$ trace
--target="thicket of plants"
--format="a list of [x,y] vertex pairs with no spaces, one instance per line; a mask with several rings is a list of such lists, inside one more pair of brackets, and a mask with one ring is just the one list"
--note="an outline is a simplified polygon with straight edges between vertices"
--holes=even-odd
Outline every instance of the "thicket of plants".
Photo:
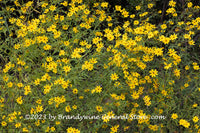
[[[179,4],[172,0],[168,2],[164,13],[156,8],[158,3],[150,0],[140,3],[134,7],[134,13],[129,12],[128,10],[119,5],[112,6],[107,2],[99,2],[87,3],[80,0],[65,1],[61,0],[49,1],[40,1],[0,0],[0,34],[1,32],[0,48],[0,132],[69,132],[67,133],[109,132],[199,132],[200,101],[199,97],[200,93],[200,74],[199,70],[200,58],[199,32],[200,28],[200,16],[199,18],[200,7],[189,1],[187,1],[181,11],[177,7]],[[162,23],[156,23],[156,19],[165,17]],[[156,119],[155,116],[164,116],[164,119]],[[60,116],[75,116],[68,119]],[[55,120],[50,118],[50,116],[56,116]],[[91,117],[93,116],[100,116],[99,118]],[[80,119],[81,116],[85,116],[85,118]],[[119,116],[121,118],[113,119]]]

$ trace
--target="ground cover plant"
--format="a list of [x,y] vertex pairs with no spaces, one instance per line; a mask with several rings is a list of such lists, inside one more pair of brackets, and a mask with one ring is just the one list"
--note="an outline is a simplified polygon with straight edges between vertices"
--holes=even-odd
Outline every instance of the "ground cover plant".
[[200,46],[199,41],[200,35],[200,16],[199,18],[200,7],[189,1],[184,4],[183,11],[176,10],[179,3],[169,0],[165,15],[166,20],[158,24],[154,24],[153,21],[163,15],[162,11],[155,8],[157,2],[149,0],[136,6],[134,15],[118,4],[112,9],[108,2],[95,2],[91,4],[86,3],[81,0],[63,1],[64,0],[40,1],[0,0],[1,7],[0,14],[0,31],[1,35],[0,46],[0,132],[58,132],[79,133],[136,132],[200,132],[199,126],[200,80],[199,63],[200,65]]

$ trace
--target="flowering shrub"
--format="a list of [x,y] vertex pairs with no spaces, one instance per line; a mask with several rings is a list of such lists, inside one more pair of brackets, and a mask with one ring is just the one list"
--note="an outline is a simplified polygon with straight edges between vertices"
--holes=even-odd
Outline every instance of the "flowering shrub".
[[[0,89],[0,123],[1,121],[0,130],[6,132],[109,132],[155,132],[195,132],[199,131],[199,96],[200,92],[199,51],[199,39],[198,33],[200,29],[199,6],[195,6],[189,1],[185,7],[185,10],[181,12],[176,11],[176,2],[171,0],[166,11],[168,19],[163,23],[158,25],[151,23],[151,20],[163,13],[154,9],[155,3],[150,1],[148,5],[140,5],[136,6],[137,13],[131,14],[120,6],[116,5],[112,13],[109,9],[109,3],[105,2],[95,2],[92,7],[79,0],[66,1],[60,0],[48,2],[43,1],[34,3],[33,1],[28,1],[24,3],[17,0],[13,1],[0,0],[1,7],[0,20],[1,43],[0,50],[1,54]],[[152,119],[152,116],[164,116],[163,119]]]

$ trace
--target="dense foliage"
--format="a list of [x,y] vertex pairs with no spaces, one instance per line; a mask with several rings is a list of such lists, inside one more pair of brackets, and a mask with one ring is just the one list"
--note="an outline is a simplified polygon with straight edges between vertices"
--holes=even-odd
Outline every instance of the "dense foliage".
[[199,126],[200,80],[200,67],[200,47],[199,43],[200,17],[199,18],[200,7],[190,2],[185,3],[180,12],[176,2],[172,0],[167,3],[165,13],[156,9],[158,2],[149,0],[140,2],[133,10],[134,14],[128,11],[120,5],[111,6],[108,2],[100,2],[86,3],[81,0],[63,1],[64,0],[40,1],[0,0],[1,7],[0,14],[0,31],[1,37],[0,44],[0,131],[5,132],[61,132],[76,133],[81,132],[85,133],[92,132],[167,132],[200,132]]

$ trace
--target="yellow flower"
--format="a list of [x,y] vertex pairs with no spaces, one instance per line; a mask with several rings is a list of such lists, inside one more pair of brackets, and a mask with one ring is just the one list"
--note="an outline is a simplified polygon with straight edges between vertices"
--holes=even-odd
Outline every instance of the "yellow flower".
[[87,9],[85,9],[84,12],[86,15],[90,14],[90,11]]
[[40,105],[39,104],[36,108],[36,112],[42,112],[43,111],[43,107]]
[[77,109],[77,106],[75,105],[72,106],[73,109]]
[[60,16],[60,21],[63,21],[64,20],[64,16]]
[[55,131],[55,127],[51,127],[51,131],[54,132]]
[[130,15],[130,18],[134,18],[135,16],[135,14]]
[[99,93],[102,91],[102,87],[100,86],[96,86],[95,90],[98,94]]
[[160,27],[162,28],[160,29],[164,29],[163,30],[167,28],[167,25],[166,24],[162,24]]
[[190,35],[188,34],[184,34],[184,36],[182,36],[186,39],[191,39]]
[[43,8],[47,8],[46,7],[48,4],[49,3],[44,3],[40,6]]
[[17,128],[21,127],[21,123],[16,123],[15,126]]
[[110,16],[108,16],[106,20],[107,22],[108,20],[108,22],[112,20],[112,17]]
[[101,106],[96,106],[96,110],[99,112],[102,112],[103,110]]
[[180,77],[180,70],[176,69],[174,70],[174,74],[176,77]]
[[63,1],[65,2],[61,3],[63,6],[67,6],[68,4],[68,2],[67,1]]
[[70,42],[68,41],[64,41],[64,45],[67,46],[69,46]]
[[148,35],[148,37],[149,39],[154,37],[154,36],[153,32],[149,32]]
[[105,8],[108,7],[108,2],[102,2],[101,5],[101,7]]
[[16,99],[16,100],[18,104],[22,104],[23,103],[22,96],[21,96]]
[[49,10],[53,11],[57,8],[56,7],[55,5],[51,5],[49,8]]
[[12,84],[14,83],[10,82],[6,84],[8,85],[7,86],[10,88],[14,85]]
[[[195,123],[195,128],[198,129],[200,127],[196,124]],[[200,128],[198,131],[198,133],[200,132]]]
[[118,131],[119,125],[114,125],[116,126],[112,126],[111,129],[112,132],[115,133]]
[[22,132],[28,132],[30,131],[26,128],[21,129],[24,131]]
[[3,80],[7,82],[9,78],[6,74],[3,78]]
[[37,104],[41,104],[42,100],[40,99],[39,98],[36,102]]
[[153,4],[151,2],[149,5],[148,3],[148,7],[150,10],[153,6]]
[[185,67],[185,70],[189,70],[189,66],[187,64]]
[[49,132],[50,128],[48,126],[45,131],[45,132]]
[[95,38],[94,37],[92,41],[95,45],[96,44],[103,39],[100,39],[102,38],[96,37]]
[[131,95],[133,99],[138,99],[139,98],[139,94],[135,91],[134,90],[132,95]]
[[69,25],[64,25],[61,27],[65,30],[67,30],[69,27]]
[[107,34],[107,38],[110,42],[111,41],[114,39],[114,35],[112,33],[108,33],[110,34]]
[[48,62],[50,62],[54,59],[51,57],[47,57],[46,60]]
[[134,25],[138,25],[139,23],[138,19],[137,21],[136,19],[134,22]]
[[78,27],[73,27],[73,31],[74,33],[78,33],[79,32],[77,28]]
[[62,122],[59,121],[56,121],[55,124],[58,125]]
[[0,101],[0,103],[3,103],[4,102],[4,98],[1,98]]
[[187,7],[190,8],[191,8],[193,4],[194,3],[190,2],[188,4],[187,2]]
[[38,121],[35,121],[35,125],[38,126],[40,125],[40,120],[36,120]]
[[2,121],[1,124],[2,126],[6,126],[8,124],[4,121]]
[[60,50],[59,55],[60,56],[65,55],[65,51],[64,50]]
[[106,123],[110,120],[110,117],[107,115],[103,115],[102,118],[103,122],[107,122]]
[[169,6],[174,7],[175,7],[176,4],[177,3],[172,0],[169,1]]
[[74,128],[70,127],[67,129],[67,133],[73,133],[74,132]]
[[15,48],[16,50],[20,48],[20,44],[15,44],[14,46],[14,50]]
[[194,116],[193,118],[193,122],[196,123],[200,120],[199,119],[198,116]]
[[65,110],[66,112],[70,112],[71,111],[71,107],[69,105],[65,107]]
[[128,130],[130,127],[131,126],[126,126],[125,128],[124,126],[124,131]]
[[119,78],[117,74],[115,73],[113,74],[111,74],[111,80],[113,80],[113,81],[118,79]]
[[54,33],[54,37],[55,39],[60,37],[61,33],[60,31],[56,31],[55,29]]
[[153,70],[152,68],[149,72],[151,77],[156,77],[158,75],[158,71],[155,69]]
[[75,87],[73,90],[73,94],[77,94],[78,92],[78,91]]
[[116,11],[121,11],[121,6],[120,5],[116,5],[115,7]]
[[80,95],[79,99],[83,99],[85,97],[81,96]]
[[172,63],[168,64],[165,62],[164,63],[165,67],[163,68],[167,70],[172,67]]
[[199,70],[199,68],[200,70],[199,65],[195,65],[193,66],[194,70]]
[[66,73],[70,71],[71,69],[71,67],[69,66],[64,66],[63,68]]
[[96,58],[92,58],[88,61],[91,61],[89,62],[93,64],[97,63],[97,62]]
[[34,82],[35,85],[39,85],[41,80],[37,78]]
[[166,90],[162,90],[161,92],[165,97],[167,95],[167,91]]
[[178,117],[178,115],[174,113],[173,113],[171,117],[173,119],[177,119]]
[[85,61],[85,62],[82,66],[82,70],[88,69],[88,71],[91,71],[93,68],[93,64],[87,61]]
[[45,94],[49,93],[51,89],[51,85],[48,84],[43,87],[45,88],[43,93]]
[[177,39],[178,38],[176,34],[172,34],[174,35],[170,35],[170,40],[172,40],[172,41]]
[[129,16],[129,12],[127,12],[124,8],[122,11],[122,14],[125,18]]
[[185,82],[184,87],[188,87],[189,85],[190,84],[186,83]]
[[137,11],[141,9],[141,6],[136,6],[136,9]]
[[51,49],[51,45],[45,44],[47,45],[43,46],[43,49],[46,50],[50,50]]
[[199,105],[195,103],[194,105],[193,103],[193,108],[194,108],[198,106]]

